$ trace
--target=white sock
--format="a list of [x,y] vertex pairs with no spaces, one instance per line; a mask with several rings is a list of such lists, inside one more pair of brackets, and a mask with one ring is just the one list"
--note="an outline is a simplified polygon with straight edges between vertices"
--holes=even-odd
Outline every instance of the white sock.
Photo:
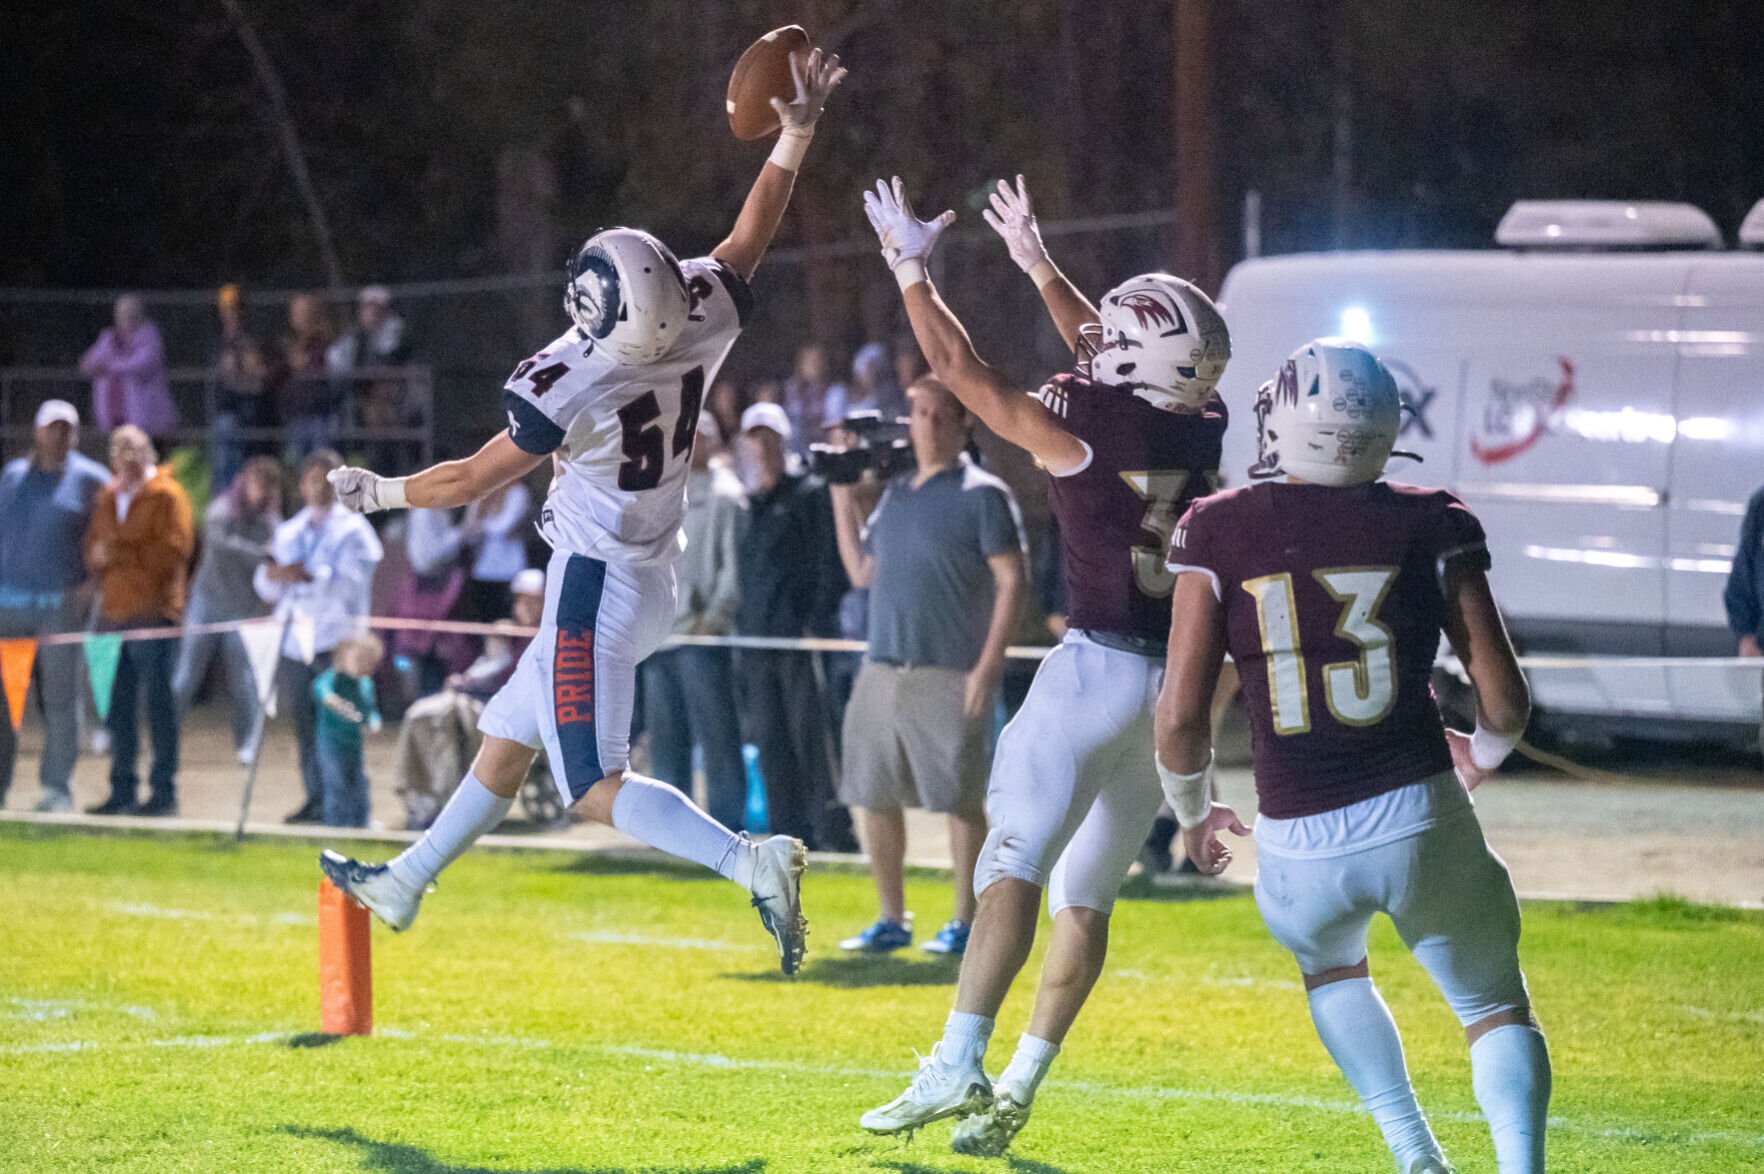
[[1015,1053],[997,1083],[1009,1087],[1022,1104],[1032,1100],[1041,1082],[1045,1077],[1054,1058],[1059,1054],[1061,1046],[1026,1033],[1021,1036]]
[[941,1062],[950,1066],[981,1065],[994,1025],[994,1018],[956,1011],[952,1011],[948,1017],[939,1055]]
[[750,889],[752,872],[751,850],[744,839],[713,819],[673,785],[627,772],[612,806],[612,823],[616,829],[664,852],[702,865]]
[[1416,1159],[1442,1153],[1417,1103],[1407,1072],[1401,1041],[1387,1007],[1370,978],[1354,978],[1326,984],[1307,992],[1311,1015],[1321,1041],[1380,1128],[1400,1170],[1407,1170]]
[[1470,1048],[1474,1094],[1491,1128],[1500,1174],[1531,1174],[1544,1170],[1546,1120],[1552,1082],[1550,1062],[1545,1036],[1535,1026],[1511,1024],[1497,1027],[1480,1037]]
[[507,814],[514,800],[496,795],[483,785],[473,773],[468,772],[435,821],[419,840],[389,863],[391,874],[402,883],[419,890],[425,889],[450,864],[468,849],[480,837],[495,828]]

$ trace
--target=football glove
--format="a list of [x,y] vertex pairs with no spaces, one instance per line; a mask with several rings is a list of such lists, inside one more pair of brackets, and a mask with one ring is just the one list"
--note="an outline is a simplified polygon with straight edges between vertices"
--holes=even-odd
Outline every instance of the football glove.
[[339,503],[349,510],[365,514],[387,509],[406,507],[405,486],[406,478],[385,478],[368,470],[346,466],[331,470],[326,477],[332,485]]
[[771,105],[779,116],[783,134],[811,129],[822,113],[826,102],[833,89],[846,77],[848,71],[840,66],[838,55],[824,54],[820,48],[810,50],[804,61],[799,53],[791,53],[790,63],[796,90],[795,97],[789,101],[777,97],[771,98]]
[[867,216],[878,236],[884,259],[898,275],[903,266],[911,266],[922,280],[924,261],[928,258],[941,234],[956,218],[952,210],[946,211],[928,221],[918,220],[904,192],[903,181],[897,175],[888,184],[878,179],[874,191],[866,191],[863,197]]
[[996,191],[990,196],[991,209],[982,211],[981,216],[1003,239],[1014,262],[1027,274],[1050,259],[1043,243],[1023,176],[1018,174],[1014,190],[1006,181],[999,180]]

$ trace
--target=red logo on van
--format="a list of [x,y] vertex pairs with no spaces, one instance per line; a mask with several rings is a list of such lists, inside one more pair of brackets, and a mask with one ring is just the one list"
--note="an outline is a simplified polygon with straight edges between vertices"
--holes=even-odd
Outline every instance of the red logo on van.
[[1498,443],[1486,444],[1474,435],[1470,441],[1471,453],[1484,465],[1493,465],[1512,460],[1532,448],[1548,431],[1574,393],[1574,365],[1569,359],[1559,357],[1560,379],[1554,383],[1544,377],[1516,383],[1494,378],[1491,382],[1489,399],[1484,411],[1482,432],[1492,437],[1505,437]]

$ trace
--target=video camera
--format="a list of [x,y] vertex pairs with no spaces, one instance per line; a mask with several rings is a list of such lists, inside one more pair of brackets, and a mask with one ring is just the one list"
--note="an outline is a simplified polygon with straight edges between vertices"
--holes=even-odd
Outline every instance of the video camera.
[[857,439],[850,447],[839,447],[823,443],[811,444],[809,457],[810,471],[830,484],[855,484],[866,470],[874,469],[879,479],[886,481],[901,473],[913,470],[917,465],[910,441],[904,434],[907,422],[904,418],[885,419],[878,410],[851,412],[841,423],[829,427],[845,429]]

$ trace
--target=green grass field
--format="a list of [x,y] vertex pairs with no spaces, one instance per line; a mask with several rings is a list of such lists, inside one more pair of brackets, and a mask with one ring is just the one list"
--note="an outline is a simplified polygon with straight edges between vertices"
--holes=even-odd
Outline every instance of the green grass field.
[[[861,1133],[857,1115],[899,1091],[948,1010],[955,970],[915,951],[882,961],[838,956],[830,944],[872,915],[872,891],[861,872],[811,871],[804,898],[814,927],[809,965],[795,981],[778,977],[771,947],[739,892],[716,878],[559,854],[477,852],[454,867],[409,934],[376,931],[376,1038],[318,1037],[315,849],[307,844],[67,833],[0,823],[0,1168],[14,1170],[695,1172],[880,1171],[1386,1171],[1384,1146],[1313,1036],[1292,965],[1266,936],[1249,897],[1126,900],[1117,909],[1111,966],[1037,1102],[1034,1119],[1005,1162],[950,1155],[946,1123],[906,1144]],[[1552,1170],[1741,1172],[1764,1166],[1764,916],[1659,902],[1619,907],[1528,906],[1525,960],[1556,1063]],[[1374,969],[1401,1025],[1420,1097],[1461,1171],[1493,1170],[1457,1024],[1382,921],[1374,937]],[[993,1062],[1002,1063],[1027,1015],[1032,984],[1023,981],[1002,1015]],[[909,882],[922,924],[942,920],[948,884],[926,874]]]

